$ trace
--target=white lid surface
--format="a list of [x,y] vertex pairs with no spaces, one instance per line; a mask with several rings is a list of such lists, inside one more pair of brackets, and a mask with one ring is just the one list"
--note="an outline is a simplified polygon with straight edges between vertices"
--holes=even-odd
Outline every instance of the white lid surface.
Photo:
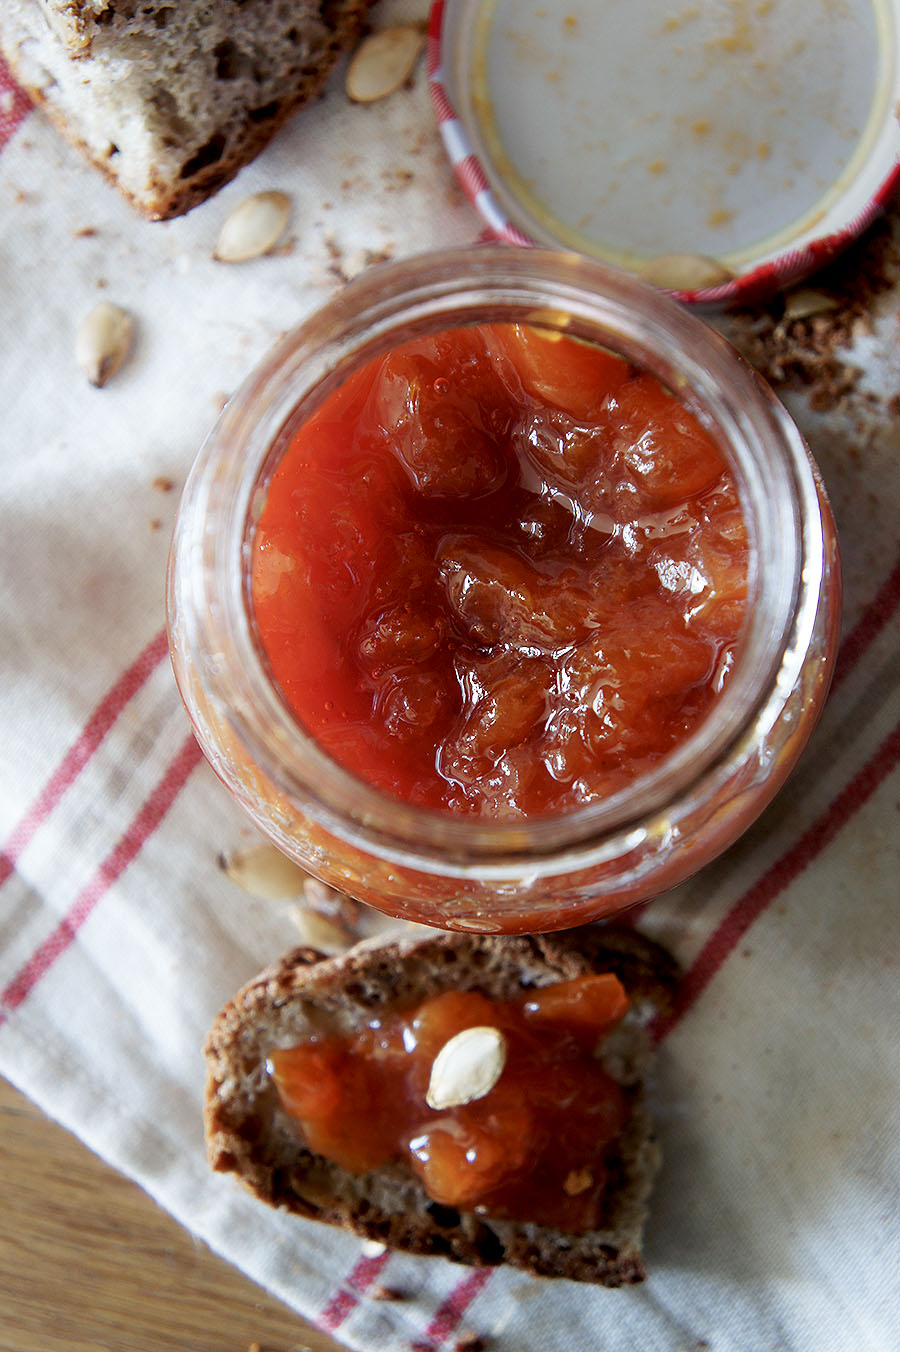
[[775,286],[817,265],[868,222],[894,186],[900,138],[895,108],[900,94],[897,0],[602,0],[445,0],[432,15],[432,88],[446,97],[435,100],[452,159],[466,165],[471,193],[496,233],[564,246],[637,270],[659,255],[686,253],[716,258],[739,279],[771,264]]

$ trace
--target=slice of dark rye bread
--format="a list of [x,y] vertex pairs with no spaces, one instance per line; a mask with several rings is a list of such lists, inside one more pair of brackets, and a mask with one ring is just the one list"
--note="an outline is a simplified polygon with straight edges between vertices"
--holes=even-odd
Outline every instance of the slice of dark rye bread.
[[[677,977],[674,961],[665,951],[630,929],[596,926],[562,934],[504,938],[446,933],[359,944],[341,957],[326,959],[312,949],[297,949],[243,988],[217,1018],[205,1045],[208,1072],[205,1119],[209,1158],[214,1170],[232,1172],[263,1201],[303,1216],[341,1226],[387,1246],[479,1266],[507,1264],[538,1274],[615,1286],[644,1279],[641,1239],[647,1199],[659,1160],[644,1090],[652,1050],[643,1025],[654,1010],[668,1007]],[[494,1000],[510,999],[526,988],[543,986],[597,971],[616,972],[633,1001],[628,1016],[604,1041],[601,1055],[605,1068],[625,1087],[633,1109],[612,1161],[608,1219],[603,1229],[577,1234],[458,1211],[431,1201],[420,1182],[401,1161],[357,1177],[305,1147],[298,1124],[282,1110],[265,1064],[272,1050],[300,1044],[314,1031],[348,1034],[381,1010],[415,1002],[442,991],[476,989]]]
[[257,154],[287,119],[319,91],[339,55],[357,36],[372,0],[3,0],[0,4],[0,46],[17,80],[45,110],[61,131],[87,155],[142,213],[157,220],[182,214],[217,191]]

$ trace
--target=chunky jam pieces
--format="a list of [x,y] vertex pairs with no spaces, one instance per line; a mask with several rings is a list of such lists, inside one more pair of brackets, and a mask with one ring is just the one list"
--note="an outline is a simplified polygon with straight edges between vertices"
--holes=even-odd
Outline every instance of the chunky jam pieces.
[[408,342],[356,371],[295,434],[273,476],[252,549],[252,601],[259,638],[279,688],[298,719],[333,757],[365,780],[416,805],[508,819],[569,810],[624,788],[695,731],[729,679],[740,642],[747,595],[748,544],[736,486],[715,443],[697,418],[654,378],[598,347],[532,327],[500,324],[451,329]]
[[[616,1161],[615,1143],[630,1116],[628,1093],[606,1073],[596,1055],[598,1043],[624,1015],[629,1003],[617,976],[606,972],[527,991],[511,1002],[494,1002],[478,992],[446,991],[415,1007],[382,1014],[352,1037],[326,1036],[271,1054],[270,1065],[282,1104],[298,1121],[308,1147],[358,1175],[396,1160],[406,1160],[434,1202],[512,1220],[533,1220],[574,1234],[603,1225],[606,1185]],[[462,1029],[497,1029],[505,1042],[506,1060],[499,1078],[484,1096],[460,1106],[431,1109],[426,1101],[437,1055]]]

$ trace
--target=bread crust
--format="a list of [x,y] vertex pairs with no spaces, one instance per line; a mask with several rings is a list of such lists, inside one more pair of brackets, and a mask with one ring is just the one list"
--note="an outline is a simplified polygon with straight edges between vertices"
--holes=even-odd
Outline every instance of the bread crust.
[[[140,16],[128,18],[128,0],[113,0],[99,13],[88,13],[78,0],[44,0],[43,10],[37,0],[8,0],[10,11],[0,15],[0,47],[17,82],[63,134],[141,214],[158,221],[182,215],[217,192],[251,161],[295,113],[318,96],[339,57],[359,35],[373,0],[325,0],[317,6],[319,17],[313,55],[300,67],[266,71],[259,84],[268,92],[264,103],[248,101],[246,87],[228,103],[230,85],[226,77],[215,88],[215,99],[223,105],[217,125],[194,124],[179,112],[177,136],[170,130],[158,131],[151,125],[159,112],[151,101],[139,106],[146,123],[141,155],[146,161],[143,170],[135,170],[135,155],[116,146],[124,127],[121,113],[110,112],[104,144],[86,130],[83,90],[102,67],[93,52],[97,35],[113,32],[109,27],[98,27],[106,12],[132,26],[123,33],[123,43],[133,41]],[[165,43],[165,31],[148,32],[140,34],[145,42]],[[55,78],[42,83],[38,73],[49,70]],[[213,98],[211,83],[205,92]]]
[[[643,1090],[652,1050],[642,1025],[651,1011],[668,1007],[678,977],[674,962],[665,951],[629,929],[594,926],[565,934],[509,937],[450,934],[360,944],[341,957],[326,959],[311,949],[296,949],[244,987],[218,1015],[204,1047],[208,1073],[204,1122],[210,1163],[215,1170],[234,1173],[260,1200],[306,1218],[323,1221],[414,1254],[434,1254],[473,1266],[511,1265],[536,1274],[615,1286],[641,1281],[645,1275],[640,1246],[646,1200],[660,1159]],[[608,1071],[625,1087],[632,1111],[612,1161],[609,1213],[602,1229],[575,1236],[533,1223],[520,1223],[458,1211],[431,1202],[419,1180],[400,1162],[358,1177],[306,1149],[298,1125],[282,1110],[264,1065],[272,1050],[305,1041],[314,1027],[345,1034],[376,1012],[450,989],[476,989],[496,1000],[510,999],[524,988],[566,980],[595,971],[615,971],[632,997],[633,1011],[604,1043],[603,1060]]]

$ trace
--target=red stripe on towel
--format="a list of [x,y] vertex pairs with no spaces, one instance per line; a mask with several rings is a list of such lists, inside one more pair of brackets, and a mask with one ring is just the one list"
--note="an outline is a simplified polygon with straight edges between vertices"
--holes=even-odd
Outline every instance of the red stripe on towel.
[[785,888],[795,881],[835,838],[841,830],[872,795],[900,761],[900,724],[898,724],[869,761],[854,777],[810,827],[734,905],[707,941],[681,982],[675,1008],[670,1015],[657,1021],[653,1031],[658,1041],[666,1036],[693,1006],[717,972],[753,923]]
[[390,1250],[385,1250],[382,1254],[372,1257],[364,1257],[359,1260],[349,1274],[345,1286],[334,1295],[316,1321],[318,1325],[326,1331],[333,1332],[342,1324],[358,1303],[358,1297],[364,1294],[380,1274],[390,1258]]
[[124,708],[146,681],[167,654],[167,637],[164,629],[157,634],[115,683],[88,719],[78,737],[27,812],[14,828],[0,857],[0,887],[14,871],[18,859],[36,832],[56,807],[67,789],[86,766]]
[[436,1311],[425,1332],[425,1341],[418,1341],[411,1344],[411,1352],[436,1352],[436,1348],[455,1332],[470,1305],[486,1285],[494,1269],[476,1269],[470,1271],[452,1290],[449,1295]]
[[192,735],[185,741],[131,824],[60,922],[14,977],[0,996],[0,1024],[23,1002],[71,944],[82,926],[109,890],[138,855],[149,838],[160,825],[203,755]]
[[16,83],[8,67],[0,56],[0,150],[10,140],[27,116],[33,106],[28,96]]

